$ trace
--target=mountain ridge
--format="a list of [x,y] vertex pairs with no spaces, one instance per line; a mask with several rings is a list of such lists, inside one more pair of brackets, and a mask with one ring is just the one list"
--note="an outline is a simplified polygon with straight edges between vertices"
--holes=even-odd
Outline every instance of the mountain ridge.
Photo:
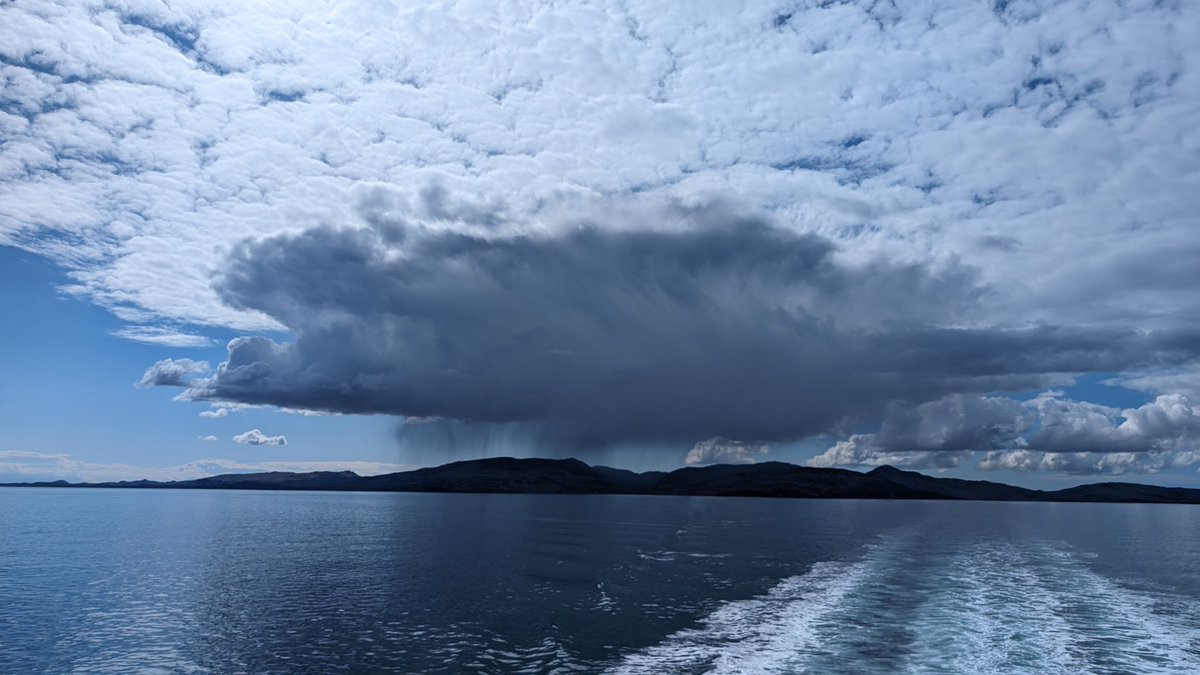
[[360,476],[351,471],[275,472],[224,474],[183,481],[128,481],[89,483],[58,481],[1,484],[7,487],[46,487],[299,490],[401,492],[571,494],[628,494],[674,496],[722,496],[804,498],[906,499],[1200,504],[1200,489],[1155,486],[1136,483],[1102,482],[1049,491],[1032,489],[988,481],[937,477],[884,465],[863,473],[847,469],[805,467],[781,462],[735,465],[723,464],[639,473],[605,466],[593,466],[576,459],[554,459],[501,457],[455,462],[439,466],[372,476]]

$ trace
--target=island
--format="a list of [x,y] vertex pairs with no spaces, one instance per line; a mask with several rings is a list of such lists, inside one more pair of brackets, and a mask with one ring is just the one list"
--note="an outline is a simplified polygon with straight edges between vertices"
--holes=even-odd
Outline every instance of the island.
[[1025,488],[995,482],[936,477],[883,465],[865,473],[846,469],[804,467],[780,462],[679,468],[673,471],[644,473],[587,464],[576,459],[551,459],[502,457],[455,462],[436,467],[365,477],[349,471],[235,473],[181,481],[128,481],[93,483],[72,483],[63,481],[2,484],[8,487],[145,488],[474,493],[583,494],[624,494],[678,496],[721,496],[793,498],[892,499],[1150,503],[1200,504],[1200,489],[1164,487],[1134,483],[1102,482],[1049,491]]

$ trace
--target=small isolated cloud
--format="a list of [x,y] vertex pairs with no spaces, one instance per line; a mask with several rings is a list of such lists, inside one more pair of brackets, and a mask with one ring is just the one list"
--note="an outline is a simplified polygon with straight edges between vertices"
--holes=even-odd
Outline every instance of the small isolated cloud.
[[207,435],[205,436],[199,436],[198,438],[203,441],[208,442],[214,442],[219,439],[214,435]]
[[175,359],[168,358],[157,362],[146,370],[139,382],[139,386],[167,386],[182,387],[189,386],[192,382],[192,378],[207,373],[210,369],[209,363],[205,361],[195,361],[187,358]]
[[267,436],[257,429],[253,429],[233,437],[233,441],[238,444],[261,445],[286,445],[287,441],[285,437],[281,435],[277,436]]
[[766,454],[770,448],[768,444],[739,441],[732,440],[720,437],[716,437],[696,443],[685,458],[685,464],[689,466],[695,465],[718,464],[752,464],[756,462],[756,456]]
[[218,419],[226,417],[229,413],[231,408],[227,406],[215,406],[209,410],[203,411],[199,413],[199,417],[214,419]]

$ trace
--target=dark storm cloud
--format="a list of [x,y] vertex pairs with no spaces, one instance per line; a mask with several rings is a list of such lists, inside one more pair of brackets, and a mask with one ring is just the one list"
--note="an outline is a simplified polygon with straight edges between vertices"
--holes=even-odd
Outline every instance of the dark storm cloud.
[[1196,344],[1177,334],[1039,327],[1008,330],[976,327],[989,294],[969,268],[951,263],[939,267],[889,262],[853,265],[840,262],[830,241],[715,208],[675,209],[662,216],[671,227],[600,227],[584,223],[550,235],[482,235],[408,228],[398,218],[363,229],[320,228],[243,244],[235,249],[217,289],[233,307],[262,311],[296,332],[296,342],[282,345],[258,336],[232,340],[228,359],[211,379],[194,382],[188,398],[329,411],[457,419],[477,423],[534,423],[544,430],[541,442],[593,447],[624,442],[697,442],[714,437],[769,442],[842,429],[849,420],[879,414],[890,401],[926,402],[952,393],[1034,389],[1046,385],[1055,373],[1123,369],[1184,359]]

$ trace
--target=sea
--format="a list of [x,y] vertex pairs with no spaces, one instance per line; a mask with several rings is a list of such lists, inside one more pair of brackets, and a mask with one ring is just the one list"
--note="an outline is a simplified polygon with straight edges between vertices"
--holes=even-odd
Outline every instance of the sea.
[[1200,673],[1200,506],[729,498],[45,488],[0,488],[0,673],[942,673]]

